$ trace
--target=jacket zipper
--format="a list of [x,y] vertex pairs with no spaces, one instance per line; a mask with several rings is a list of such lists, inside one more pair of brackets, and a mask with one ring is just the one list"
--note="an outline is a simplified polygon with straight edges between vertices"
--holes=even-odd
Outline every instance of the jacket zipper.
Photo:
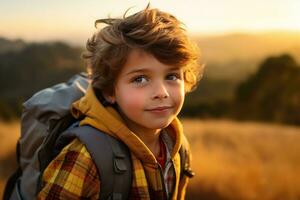
[[[172,198],[167,193],[166,187],[166,183],[167,185],[169,184],[165,182],[165,178],[164,174],[162,170],[162,168],[159,163],[157,163],[159,168],[161,179],[162,177],[163,182],[163,186],[164,194],[167,198],[168,199]],[[168,176],[169,170],[172,170],[169,168],[173,167],[174,168],[173,160],[171,158],[166,164],[165,166],[167,167],[170,162],[170,166],[167,171],[164,172],[168,174],[165,175]],[[176,184],[177,177],[175,176],[177,176],[175,170],[176,169],[172,169],[174,170],[174,178],[171,193],[172,191],[172,195],[173,194]],[[169,194],[171,194],[170,192],[169,190]],[[167,169],[166,167],[165,169]]]
[[[173,169],[172,169],[174,173],[174,181],[172,187],[172,196],[174,193],[175,189],[177,180],[177,176],[176,169],[175,170],[173,159],[171,159],[170,163],[171,161],[171,167],[173,167]],[[180,180],[179,181],[180,183]]]
[[159,163],[157,163],[158,165],[159,170],[161,179],[162,179],[163,191],[165,198],[166,196],[168,200],[169,198],[167,194],[165,183],[165,181],[162,169]]

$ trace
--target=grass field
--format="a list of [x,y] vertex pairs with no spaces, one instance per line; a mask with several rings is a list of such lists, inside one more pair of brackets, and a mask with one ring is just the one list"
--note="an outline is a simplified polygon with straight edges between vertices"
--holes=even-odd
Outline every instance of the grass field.
[[[193,169],[197,174],[190,182],[187,199],[224,200],[300,200],[300,127],[285,126],[270,124],[248,123],[240,123],[232,121],[218,120],[197,120],[185,119],[183,122],[186,134],[191,144],[191,148],[193,153]],[[14,157],[15,142],[18,136],[19,128],[18,121],[10,124],[0,123],[0,135],[1,139],[0,144],[0,194],[2,197],[3,186],[8,174],[13,170],[15,164]]]
[[18,122],[15,122],[7,124],[0,122],[0,139],[1,137],[0,144],[0,198],[2,198],[3,190],[3,189],[5,185],[5,181],[8,175],[10,175],[15,168],[16,164],[15,152],[16,142],[19,136],[19,131],[20,127]]

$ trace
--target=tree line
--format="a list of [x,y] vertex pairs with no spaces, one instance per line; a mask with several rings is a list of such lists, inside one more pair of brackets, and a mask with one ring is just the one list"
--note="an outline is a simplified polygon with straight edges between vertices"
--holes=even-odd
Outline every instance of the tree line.
[[[210,87],[200,82],[199,86],[195,94],[188,95],[184,110],[184,114],[189,116],[214,117],[220,118],[222,117],[231,118],[239,120],[249,120],[274,122],[300,125],[300,67],[293,57],[287,54],[276,56],[272,56],[265,59],[259,66],[257,71],[246,79],[233,87],[229,82],[215,82],[216,87]],[[221,95],[215,98],[203,98],[203,92],[201,95],[201,89],[212,90],[216,90],[220,91]],[[233,93],[229,88],[234,88]],[[205,78],[203,81],[209,82]]]
[[68,46],[69,45],[59,42],[53,43],[35,43],[27,45],[21,49],[10,49],[7,51],[0,53],[0,83],[1,87],[0,98],[0,118],[7,120],[13,119],[19,117],[22,111],[22,103],[36,92],[42,89],[67,80],[74,74],[84,70],[83,61],[80,59],[81,49]]

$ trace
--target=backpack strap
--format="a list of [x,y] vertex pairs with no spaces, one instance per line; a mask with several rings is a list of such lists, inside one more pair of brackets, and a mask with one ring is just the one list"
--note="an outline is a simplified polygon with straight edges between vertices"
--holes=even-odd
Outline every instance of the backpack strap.
[[100,177],[100,182],[101,186],[100,193],[100,199],[106,199],[117,200],[128,199],[131,187],[132,177],[132,173],[131,160],[130,153],[127,146],[119,140],[116,139],[90,126],[80,126],[75,128],[68,130],[62,134],[62,138],[58,140],[60,144],[56,145],[58,146],[66,144],[66,140],[69,141],[73,138],[76,137],[85,145],[93,160],[97,167]]

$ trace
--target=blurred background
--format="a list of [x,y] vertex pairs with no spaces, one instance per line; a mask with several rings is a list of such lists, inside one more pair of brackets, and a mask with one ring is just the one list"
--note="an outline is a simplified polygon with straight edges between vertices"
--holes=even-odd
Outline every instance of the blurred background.
[[226,200],[300,200],[300,28],[300,0],[267,0],[263,1],[255,0],[226,0],[195,1],[189,0],[121,0],[60,1],[56,0],[48,1],[29,0],[25,1],[10,0],[0,2],[0,162],[0,196],[7,178],[15,168],[15,144],[20,132],[20,115],[22,111],[22,103],[36,92],[42,89],[64,81],[80,71],[85,71],[84,63],[80,58],[80,54],[84,51],[85,43],[95,30],[94,21],[99,18],[114,17],[121,17],[130,6],[129,15],[145,8],[149,1],[151,6],[172,13],[185,24],[188,34],[200,46],[202,57],[201,62],[205,64],[204,76],[196,90],[187,96],[184,108],[180,115],[193,152],[193,168],[196,173],[188,189],[187,199]]

